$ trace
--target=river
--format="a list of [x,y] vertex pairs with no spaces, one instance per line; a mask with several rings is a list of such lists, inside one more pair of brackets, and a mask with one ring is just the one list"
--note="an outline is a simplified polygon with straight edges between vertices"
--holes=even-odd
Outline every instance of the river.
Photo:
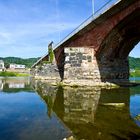
[[[84,87],[78,88],[64,87],[58,86],[60,87],[51,86],[47,84],[40,81],[34,81],[29,78],[0,78],[0,140],[62,140],[66,138],[70,137],[77,140],[106,140],[129,139],[133,139],[135,140],[140,139],[140,86],[132,87],[124,87],[119,88],[107,89],[97,87],[91,88]],[[130,79],[134,81],[140,82],[140,78]]]

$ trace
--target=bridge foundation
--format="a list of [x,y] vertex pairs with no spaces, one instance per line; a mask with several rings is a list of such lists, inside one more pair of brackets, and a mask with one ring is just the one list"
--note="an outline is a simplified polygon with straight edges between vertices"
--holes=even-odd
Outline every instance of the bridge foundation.
[[108,60],[103,57],[101,58],[103,59],[98,59],[95,55],[95,53],[93,47],[88,47],[90,48],[84,47],[70,47],[64,49],[65,55],[64,75],[64,80],[80,80],[80,82],[83,80],[88,80],[96,83],[97,81],[98,83],[105,82],[112,82],[123,81],[127,81],[129,77],[129,67],[128,60],[126,59],[119,59],[111,60],[111,58]]
[[96,59],[96,57],[94,57],[94,50],[93,48],[77,47],[72,47],[68,48],[65,48],[64,50],[65,54],[65,58],[64,75],[64,79],[77,80],[75,79],[83,80],[85,79],[99,81],[100,79],[100,75]]

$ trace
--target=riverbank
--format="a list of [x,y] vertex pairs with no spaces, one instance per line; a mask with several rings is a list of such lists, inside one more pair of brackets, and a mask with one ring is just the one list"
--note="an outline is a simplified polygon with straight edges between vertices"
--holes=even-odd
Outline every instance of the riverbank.
[[130,73],[130,77],[140,77],[140,70],[135,70],[131,72]]
[[27,73],[11,72],[7,71],[6,71],[4,72],[0,72],[0,76],[3,77],[26,77],[31,75]]

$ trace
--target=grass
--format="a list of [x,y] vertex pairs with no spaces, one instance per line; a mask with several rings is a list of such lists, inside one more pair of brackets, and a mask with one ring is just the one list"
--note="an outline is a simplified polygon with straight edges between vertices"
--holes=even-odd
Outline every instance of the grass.
[[135,70],[135,72],[130,72],[130,77],[140,77],[140,70]]
[[0,72],[0,76],[5,77],[23,77],[30,76],[30,75],[26,73],[22,73],[12,72]]

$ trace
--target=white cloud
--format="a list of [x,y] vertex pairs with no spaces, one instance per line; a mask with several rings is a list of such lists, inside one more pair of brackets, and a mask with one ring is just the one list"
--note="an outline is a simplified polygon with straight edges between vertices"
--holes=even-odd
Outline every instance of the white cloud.
[[[69,1],[59,1],[50,0],[43,1],[43,0],[40,1],[28,0],[21,1],[17,0],[14,0],[10,1],[2,1],[0,4],[0,56],[23,56],[23,52],[26,57],[29,54],[33,56],[45,54],[46,52],[47,44],[53,40],[56,44],[61,39],[67,34],[77,27],[80,22],[81,22],[81,18],[76,18],[78,17],[74,15],[78,15],[80,17],[82,16],[77,13],[74,12],[78,10],[73,9],[73,4],[77,1],[73,1],[74,3],[69,4]],[[58,5],[54,3],[59,2]]]

